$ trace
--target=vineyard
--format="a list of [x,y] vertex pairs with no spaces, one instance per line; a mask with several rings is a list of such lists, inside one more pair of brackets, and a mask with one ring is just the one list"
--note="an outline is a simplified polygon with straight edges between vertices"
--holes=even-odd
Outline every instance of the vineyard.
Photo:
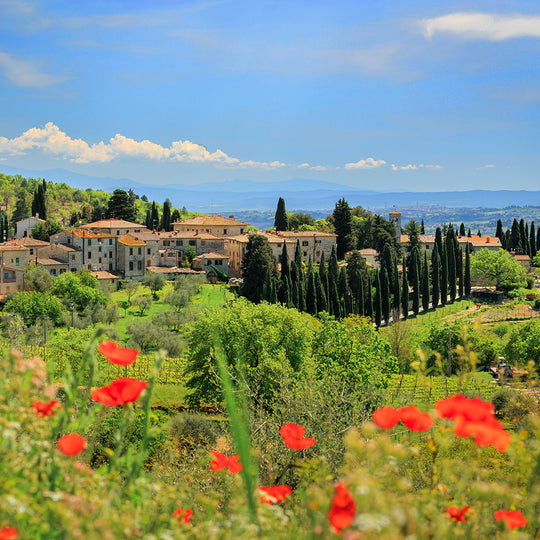
[[462,377],[426,376],[418,374],[414,375],[396,375],[391,377],[386,391],[388,404],[396,406],[407,405],[412,403],[432,407],[437,400],[459,393],[463,394],[469,397],[476,396],[489,400],[494,392],[498,387],[489,374],[481,374],[467,374]]

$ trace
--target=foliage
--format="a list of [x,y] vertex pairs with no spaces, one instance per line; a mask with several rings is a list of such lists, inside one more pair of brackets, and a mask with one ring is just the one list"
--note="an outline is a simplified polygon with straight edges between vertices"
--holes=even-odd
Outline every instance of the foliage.
[[213,350],[214,342],[219,342],[224,350],[228,367],[231,371],[235,382],[245,379],[249,392],[249,398],[259,404],[263,402],[270,405],[274,397],[279,381],[283,374],[291,371],[298,372],[309,354],[314,321],[311,317],[279,305],[261,304],[255,305],[240,299],[229,307],[205,311],[191,326],[188,333],[189,348],[188,363],[185,373],[191,376],[186,385],[192,391],[187,401],[192,404],[204,403],[220,403],[222,399],[219,379]]
[[500,249],[497,251],[482,249],[471,256],[471,278],[485,284],[495,283],[498,289],[507,291],[513,289],[526,285],[526,271],[507,251]]
[[103,292],[96,288],[98,284],[97,279],[87,272],[81,272],[77,273],[67,272],[62,274],[54,280],[50,292],[60,298],[68,306],[73,302],[77,311],[83,311],[86,307],[99,305],[104,306],[108,303]]
[[166,285],[166,280],[162,274],[155,272],[147,272],[144,277],[141,283],[144,286],[148,287],[152,293],[153,298],[156,299],[158,298],[158,292]]
[[35,264],[29,264],[24,274],[24,287],[25,291],[32,291],[45,292],[50,289],[53,280],[47,269],[42,266]]
[[332,215],[334,228],[337,235],[337,255],[340,260],[344,258],[346,252],[350,250],[354,245],[354,238],[352,234],[352,215],[351,210],[346,200],[342,197],[336,204]]
[[277,278],[277,264],[267,238],[261,235],[254,234],[249,237],[242,263],[243,284],[241,290],[242,295],[251,301],[257,303],[261,301],[262,297],[263,286],[267,276],[271,279]]
[[107,213],[109,218],[114,218],[121,219],[132,222],[136,222],[137,220],[138,214],[135,202],[135,196],[132,190],[128,192],[120,189],[116,189],[108,200]]
[[45,222],[36,224],[32,229],[32,237],[38,240],[45,241],[50,241],[50,236],[62,231],[64,227],[54,220],[50,219]]
[[59,322],[63,307],[62,302],[56,297],[47,292],[29,291],[30,292],[22,291],[14,294],[5,304],[4,310],[9,313],[17,313],[22,316],[26,325],[33,325],[39,317],[47,317],[55,323]]
[[153,302],[151,296],[147,295],[139,295],[133,299],[132,303],[138,310],[141,317],[143,316],[145,311],[146,311],[151,307]]
[[284,199],[280,197],[278,202],[274,219],[274,226],[275,230],[280,231],[285,231],[289,230],[289,225],[287,213],[285,207],[285,203]]
[[504,355],[507,361],[514,365],[524,366],[530,361],[534,362],[538,369],[540,365],[540,319],[534,319],[524,323],[513,325],[504,351]]

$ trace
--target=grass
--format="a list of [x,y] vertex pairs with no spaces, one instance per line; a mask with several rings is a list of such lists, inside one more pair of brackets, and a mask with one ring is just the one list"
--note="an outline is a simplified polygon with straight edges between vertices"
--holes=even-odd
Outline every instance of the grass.
[[234,299],[234,294],[230,292],[225,284],[203,284],[200,289],[198,294],[192,299],[192,304],[200,306],[211,307],[219,307],[225,305],[230,300]]

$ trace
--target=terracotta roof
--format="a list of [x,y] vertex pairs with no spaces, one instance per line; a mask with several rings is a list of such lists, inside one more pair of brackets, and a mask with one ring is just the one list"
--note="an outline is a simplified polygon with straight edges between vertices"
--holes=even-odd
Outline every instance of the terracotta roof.
[[101,220],[83,225],[79,228],[87,229],[102,228],[136,228],[148,230],[145,226],[137,223],[131,222],[125,220],[113,218],[114,219],[109,219]]
[[198,216],[184,220],[175,222],[175,225],[204,226],[235,226],[233,225],[242,226],[248,226],[249,224],[244,222],[238,221],[232,216],[228,218],[223,216],[218,215],[216,216]]
[[37,247],[50,246],[50,242],[43,241],[30,237],[24,237],[9,241],[7,244],[19,245],[24,246],[33,247]]
[[64,261],[54,258],[37,258],[36,261],[37,264],[42,266],[67,265],[68,263]]
[[197,256],[195,259],[201,259],[210,258],[214,259],[218,258],[223,259],[228,259],[231,257],[213,252],[209,252]]
[[27,247],[10,244],[3,244],[1,245],[0,246],[0,251],[26,251],[30,250]]
[[367,248],[359,250],[359,253],[363,256],[376,256],[378,255],[378,251],[376,249],[370,248]]
[[389,215],[394,215],[398,214],[401,215],[401,212],[397,211],[393,211],[389,212]]
[[501,240],[497,237],[487,236],[489,235],[483,236],[474,235],[470,237],[461,236],[457,239],[460,244],[469,243],[477,247],[485,245],[494,246],[502,248]]
[[[83,229],[66,229],[64,232],[70,235],[76,236],[80,238],[91,238],[89,239],[98,238],[108,238],[117,237],[117,235],[109,233],[105,233],[94,231]],[[61,232],[56,234],[62,234]],[[55,235],[51,235],[54,237]]]
[[514,255],[515,259],[518,260],[525,261],[529,261],[531,260],[529,255]]
[[337,239],[337,234],[318,231],[277,231],[273,234],[284,237],[302,238],[309,237],[307,238],[320,237],[336,237]]
[[117,279],[120,277],[107,271],[94,271],[89,273],[95,277],[99,280],[110,279]]
[[118,238],[118,242],[121,244],[131,246],[145,246],[146,244],[145,242],[134,237],[130,235],[120,235]]
[[[420,234],[419,237],[419,242],[425,244],[430,243],[434,243],[435,241],[435,236],[433,235],[424,235]],[[405,244],[409,242],[409,236],[401,233],[400,238],[400,242],[401,244]]]
[[188,274],[205,274],[205,271],[197,271],[190,268],[170,267],[161,267],[151,266],[146,268],[148,271],[165,274],[164,273]]
[[234,240],[243,243],[247,243],[251,235],[258,235],[266,237],[271,244],[278,244],[282,245],[284,242],[289,245],[297,243],[292,239],[283,238],[273,233],[268,233],[260,231],[252,232],[245,234],[228,237],[226,239],[227,241]]

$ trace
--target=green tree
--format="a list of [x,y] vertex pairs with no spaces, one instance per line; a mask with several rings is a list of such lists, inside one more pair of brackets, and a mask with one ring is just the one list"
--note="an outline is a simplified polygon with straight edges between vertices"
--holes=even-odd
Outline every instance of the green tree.
[[382,317],[382,306],[381,289],[380,272],[376,269],[374,275],[374,280],[375,294],[373,303],[374,321],[376,326],[380,328]]
[[192,246],[187,246],[185,250],[184,251],[184,257],[188,262],[190,266],[193,260],[196,256],[196,251],[194,247]]
[[50,236],[62,231],[63,227],[55,220],[47,220],[45,223],[41,222],[35,225],[32,229],[32,237],[38,240],[45,241],[50,241]]
[[31,209],[33,217],[37,215],[40,219],[47,220],[47,216],[45,196],[46,188],[45,179],[41,184],[40,183],[34,192],[34,194]]
[[125,191],[117,188],[113,193],[108,202],[107,213],[110,218],[115,218],[130,221],[135,221],[137,215],[137,211],[135,205],[135,200],[130,194]]
[[444,307],[447,303],[448,289],[448,259],[446,245],[446,239],[443,245],[441,261],[441,274],[440,285],[441,303]]
[[419,253],[418,248],[415,248],[411,254],[411,261],[410,265],[411,269],[410,276],[412,288],[412,308],[415,315],[418,315],[419,311],[420,301],[420,264]]
[[344,198],[341,198],[336,204],[332,215],[335,232],[337,235],[337,256],[340,260],[344,258],[346,252],[353,248],[354,243],[352,235],[352,216],[350,207]]
[[306,230],[305,227],[312,227],[314,228],[309,230],[315,230],[316,223],[311,214],[305,213],[288,213],[288,222],[289,230]]
[[69,306],[73,303],[76,310],[81,312],[87,307],[94,308],[96,305],[103,306],[107,305],[107,299],[101,290],[97,289],[97,279],[92,276],[87,272],[76,273],[66,272],[54,279],[50,292],[63,301],[65,306]]
[[35,264],[29,264],[24,273],[24,287],[25,291],[31,291],[46,292],[51,288],[52,282],[52,278],[49,272],[42,266]]
[[276,231],[285,231],[289,230],[289,226],[287,213],[285,207],[285,203],[284,199],[280,197],[278,201],[274,222],[274,227]]
[[471,293],[471,274],[470,255],[470,251],[467,243],[467,248],[465,252],[465,260],[464,283],[464,293],[466,297],[469,297]]
[[144,277],[141,283],[144,286],[148,287],[150,290],[154,299],[158,300],[158,292],[166,285],[166,280],[162,274],[155,272],[147,272]]
[[153,201],[151,209],[150,223],[150,227],[147,227],[151,230],[159,230],[160,223],[159,212],[155,201]]
[[169,199],[167,198],[163,205],[163,210],[161,222],[161,230],[168,232],[171,231],[171,204]]
[[536,256],[537,252],[537,243],[536,236],[535,225],[534,221],[531,222],[530,233],[529,243],[530,249],[530,253],[531,259]]
[[14,210],[12,216],[12,222],[15,223],[29,216],[31,210],[29,206],[29,202],[28,199],[29,195],[26,189],[21,187],[17,191],[17,196]]
[[299,373],[303,365],[310,357],[315,322],[309,315],[278,305],[263,304],[256,305],[240,300],[229,306],[206,311],[191,325],[188,335],[188,361],[184,372],[188,379],[185,385],[191,392],[187,399],[189,404],[196,405],[202,403],[221,403],[223,398],[214,349],[219,343],[226,357],[227,367],[235,384],[239,386],[239,381],[245,381],[249,401],[255,406],[270,407],[278,393],[280,382],[285,375]]
[[451,302],[455,301],[456,295],[456,269],[455,246],[457,243],[457,239],[455,239],[455,234],[452,225],[450,225],[444,242],[446,249],[446,258],[448,266],[448,289]]
[[317,313],[328,311],[326,293],[319,272],[315,272],[315,283],[316,293],[317,309]]
[[429,270],[427,256],[427,252],[424,252],[424,257],[422,273],[422,308],[425,313],[429,310],[430,300]]
[[6,303],[4,309],[8,313],[17,313],[21,315],[24,321],[27,326],[35,324],[37,319],[45,317],[58,324],[63,310],[63,306],[61,300],[48,292],[28,291],[30,292],[22,291],[14,294]]
[[381,271],[381,305],[382,317],[386,324],[389,325],[390,319],[390,294],[388,274],[385,267]]
[[401,309],[404,319],[408,319],[409,305],[409,286],[408,282],[406,269],[405,258],[403,260],[402,284],[401,291]]
[[510,241],[509,245],[510,251],[515,251],[518,253],[522,253],[523,249],[521,242],[521,238],[519,225],[516,219],[514,219],[512,225],[510,236]]
[[472,255],[470,264],[471,266],[471,278],[485,284],[495,283],[497,288],[506,291],[526,285],[526,271],[506,250],[491,251],[487,249],[481,249]]
[[283,241],[281,258],[280,259],[281,268],[281,272],[280,276],[283,281],[290,279],[290,266],[288,253],[287,246],[285,241]]
[[147,311],[152,305],[152,297],[148,295],[139,295],[134,298],[132,304],[138,309],[140,317],[144,316],[145,311]]
[[311,257],[308,264],[307,277],[306,302],[306,311],[312,315],[316,315],[318,313],[317,304],[317,299],[316,282]]
[[438,249],[434,249],[432,255],[432,307],[435,308],[439,305],[440,290],[440,264],[439,253]]
[[271,278],[277,278],[277,264],[271,248],[266,237],[255,234],[249,237],[242,263],[243,284],[241,290],[241,294],[254,303],[259,303],[262,298],[262,290],[267,273],[269,273]]

